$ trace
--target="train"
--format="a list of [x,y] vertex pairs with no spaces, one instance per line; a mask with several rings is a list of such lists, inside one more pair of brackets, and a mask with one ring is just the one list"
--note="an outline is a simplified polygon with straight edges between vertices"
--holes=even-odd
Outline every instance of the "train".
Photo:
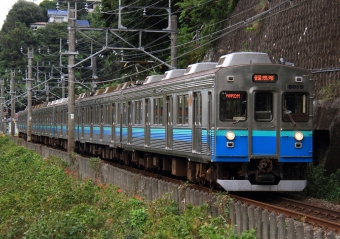
[[[311,72],[284,61],[273,63],[267,53],[257,52],[235,52],[220,57],[218,62],[202,62],[189,65],[186,69],[170,69],[162,75],[150,75],[142,82],[127,82],[97,90],[93,95],[83,93],[75,97],[74,131],[75,151],[82,154],[99,157],[105,160],[115,160],[147,170],[170,174],[200,184],[215,185],[228,191],[302,191],[307,185],[308,166],[313,160],[313,134],[312,130],[313,112],[313,90],[314,84]],[[32,126],[31,141],[67,150],[68,110],[67,97],[34,106],[32,110]],[[18,113],[18,125],[19,137],[27,140],[27,109]]]

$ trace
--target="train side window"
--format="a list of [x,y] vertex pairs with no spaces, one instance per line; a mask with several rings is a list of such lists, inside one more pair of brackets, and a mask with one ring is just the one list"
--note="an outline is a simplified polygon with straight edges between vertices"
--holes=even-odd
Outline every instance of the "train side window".
[[114,102],[111,107],[112,115],[112,124],[115,123],[116,123],[116,106]]
[[184,118],[183,118],[184,120],[184,124],[188,124],[188,120],[189,116],[188,113],[189,115],[188,102],[188,95],[184,95]]
[[308,111],[308,100],[309,96],[308,93],[304,92],[287,92],[283,94],[282,120],[285,122],[291,122],[292,120],[298,122],[306,122],[309,120]]
[[116,123],[119,124],[121,123],[121,106],[122,108],[121,104],[123,103],[117,103],[117,108],[116,119]]
[[183,120],[182,122],[183,116],[183,96],[181,95],[182,96],[178,96],[177,99],[178,106],[177,108],[178,112],[177,113],[178,117],[177,120],[177,124],[183,124]]
[[220,94],[220,120],[223,121],[245,121],[247,118],[247,94],[246,92],[234,91],[221,91]]
[[138,125],[142,124],[142,101],[135,101],[135,124]]
[[85,111],[83,107],[81,110],[81,124],[84,124],[85,122],[84,123]]
[[163,99],[161,98],[156,98],[158,99],[154,99],[154,124],[158,125],[162,125],[163,119]]
[[195,122],[197,125],[201,125],[202,123],[202,94],[199,92],[195,92],[194,95],[194,101],[195,113],[194,118],[195,116]]
[[127,108],[127,104],[125,103],[123,103],[123,120],[122,125],[127,125],[127,115],[128,113]]
[[259,92],[255,92],[255,103],[254,101],[255,109],[255,120],[258,121],[272,121],[273,117],[273,94],[272,92],[264,91],[257,91]]
[[95,106],[94,122],[95,124],[99,124],[100,122],[100,112],[98,104],[97,106]]
[[110,119],[111,114],[109,114],[109,105],[105,105],[104,112],[105,110],[104,114],[105,116],[104,120],[104,124],[109,124],[111,120]]
[[97,123],[103,124],[104,122],[104,106],[102,105],[100,105],[100,122]]
[[90,110],[89,119],[89,123],[92,124],[93,122],[93,108],[91,105]]
[[177,98],[177,106],[178,104],[177,111],[177,124],[180,125],[184,125],[188,124],[188,95],[179,95]]

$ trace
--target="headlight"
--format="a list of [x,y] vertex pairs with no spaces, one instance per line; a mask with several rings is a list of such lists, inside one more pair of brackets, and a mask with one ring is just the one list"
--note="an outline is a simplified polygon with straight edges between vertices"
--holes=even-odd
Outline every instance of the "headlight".
[[231,131],[230,131],[226,133],[226,138],[229,140],[234,140],[235,136],[235,133]]
[[295,140],[300,141],[303,139],[303,134],[300,132],[296,132],[294,135]]

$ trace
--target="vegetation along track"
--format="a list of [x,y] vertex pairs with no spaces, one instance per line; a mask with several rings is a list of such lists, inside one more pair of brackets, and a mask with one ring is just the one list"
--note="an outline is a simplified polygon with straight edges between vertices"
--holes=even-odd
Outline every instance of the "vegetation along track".
[[254,200],[247,197],[243,197],[235,195],[232,195],[232,198],[243,203],[245,203],[266,209],[271,212],[274,212],[278,214],[281,214],[312,225],[316,227],[320,227],[326,230],[336,231],[336,232],[340,233],[340,211],[334,210],[324,207],[313,205],[279,196],[270,194],[269,197],[267,193],[267,196],[265,200],[260,199]]
[[[246,203],[263,209],[290,217],[303,222],[311,224],[311,225],[340,233],[340,211],[330,209],[325,207],[321,207],[282,197],[272,194],[265,193],[265,197],[259,197],[260,193],[254,193],[250,195],[240,196],[235,194],[231,194],[231,198],[242,203]],[[104,163],[135,173],[165,181],[180,185],[184,184],[184,180],[176,179],[170,176],[160,175],[144,170],[135,168],[110,161],[103,161]],[[186,186],[200,191],[209,193],[218,191],[195,184],[188,183]],[[81,157],[90,157],[84,155]]]

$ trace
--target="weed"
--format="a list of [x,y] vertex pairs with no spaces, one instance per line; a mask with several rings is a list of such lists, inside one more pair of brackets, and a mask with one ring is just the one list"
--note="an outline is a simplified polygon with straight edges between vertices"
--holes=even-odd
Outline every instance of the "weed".
[[[227,225],[226,220],[221,217],[215,218],[208,216],[208,204],[200,207],[195,207],[190,204],[180,212],[178,204],[174,202],[168,193],[161,198],[149,202],[138,196],[129,197],[118,188],[110,185],[96,185],[90,180],[74,180],[75,173],[66,169],[65,164],[60,159],[52,157],[44,160],[34,152],[21,147],[17,147],[5,138],[0,137],[0,149],[2,153],[0,157],[0,238],[134,238],[253,238],[251,237],[236,237],[231,226]],[[100,165],[98,159],[91,159],[92,167],[96,171]],[[220,204],[227,202],[227,197],[221,196]]]
[[337,98],[339,96],[340,92],[340,81],[338,80],[331,84],[329,84],[325,86],[320,90],[319,95],[320,99],[325,101],[329,100],[333,100]]

